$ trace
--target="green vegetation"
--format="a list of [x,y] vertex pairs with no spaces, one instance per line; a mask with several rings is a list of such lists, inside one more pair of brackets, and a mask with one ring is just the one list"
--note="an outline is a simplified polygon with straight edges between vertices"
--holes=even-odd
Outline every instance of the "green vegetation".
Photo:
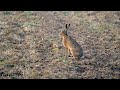
[[[119,28],[120,24],[119,15],[119,11],[82,11],[1,11],[0,14],[0,79],[47,79],[66,79],[73,78],[96,79],[94,78],[101,79],[101,78],[108,79],[120,79],[120,32]],[[70,23],[72,27],[68,30],[68,34],[72,37],[82,46],[84,53],[85,57],[84,57],[79,61],[75,61],[71,56],[66,59],[65,54],[65,49],[62,44],[60,34],[59,36],[60,31],[65,29],[65,23]]]

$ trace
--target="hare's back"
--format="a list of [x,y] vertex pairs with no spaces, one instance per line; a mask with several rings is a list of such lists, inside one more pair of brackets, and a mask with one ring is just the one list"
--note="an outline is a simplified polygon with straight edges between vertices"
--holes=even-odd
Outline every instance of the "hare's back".
[[75,41],[75,40],[70,37],[69,36],[68,41],[69,45],[74,48],[78,49],[82,47]]

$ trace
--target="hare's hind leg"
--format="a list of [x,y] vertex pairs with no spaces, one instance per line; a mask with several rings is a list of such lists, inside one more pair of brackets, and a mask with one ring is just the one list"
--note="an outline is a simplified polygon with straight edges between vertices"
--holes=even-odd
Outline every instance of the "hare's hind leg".
[[76,54],[76,52],[72,52],[72,57],[73,55],[74,60],[79,60],[80,59],[79,55]]

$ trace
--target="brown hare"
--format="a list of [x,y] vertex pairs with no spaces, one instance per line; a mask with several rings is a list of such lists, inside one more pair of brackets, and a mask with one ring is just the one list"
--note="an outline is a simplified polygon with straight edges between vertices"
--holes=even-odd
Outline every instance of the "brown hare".
[[71,54],[73,56],[75,60],[79,60],[81,56],[82,58],[83,55],[83,51],[81,46],[73,39],[69,36],[68,36],[67,32],[68,28],[69,30],[70,24],[66,24],[66,30],[60,32],[60,34],[62,38],[62,42],[66,50],[67,54],[66,53],[66,58]]

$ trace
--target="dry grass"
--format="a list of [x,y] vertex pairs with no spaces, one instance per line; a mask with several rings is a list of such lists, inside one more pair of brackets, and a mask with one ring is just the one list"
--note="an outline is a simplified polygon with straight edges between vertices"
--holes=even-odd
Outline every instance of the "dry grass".
[[[118,11],[81,11],[23,11],[1,11],[0,14],[0,79],[72,79],[76,78],[79,79],[120,79],[120,29],[119,31],[120,23],[120,12]],[[71,23],[71,28],[68,32],[69,36],[70,35],[80,43],[83,48],[85,54],[87,58],[83,58],[82,60],[78,61],[74,61],[72,57],[65,61],[65,51],[63,46],[61,42],[61,38],[59,34],[61,30],[65,29],[65,23]]]

